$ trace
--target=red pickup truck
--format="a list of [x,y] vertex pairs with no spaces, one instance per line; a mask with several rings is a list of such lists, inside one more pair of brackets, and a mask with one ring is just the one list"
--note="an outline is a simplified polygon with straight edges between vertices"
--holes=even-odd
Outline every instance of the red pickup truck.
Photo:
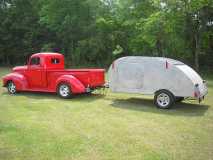
[[63,98],[69,98],[73,94],[77,94],[90,92],[95,89],[99,87],[103,87],[105,83],[105,69],[64,69],[64,55],[57,53],[38,53],[31,56],[26,66],[22,66],[13,68],[11,73],[3,77],[3,86],[7,88],[9,93],[13,94],[19,91],[32,91],[47,92],[51,92],[55,93],[55,92]]

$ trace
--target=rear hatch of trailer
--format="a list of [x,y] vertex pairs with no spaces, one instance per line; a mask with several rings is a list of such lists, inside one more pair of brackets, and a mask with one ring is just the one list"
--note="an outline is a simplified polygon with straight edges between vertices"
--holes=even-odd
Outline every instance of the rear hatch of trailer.
[[206,82],[201,78],[197,72],[196,72],[190,67],[184,64],[176,64],[177,68],[178,68],[187,75],[188,79],[189,77],[190,79],[196,87],[196,84],[198,84],[199,92],[200,92],[200,96],[205,96],[207,93],[207,89]]

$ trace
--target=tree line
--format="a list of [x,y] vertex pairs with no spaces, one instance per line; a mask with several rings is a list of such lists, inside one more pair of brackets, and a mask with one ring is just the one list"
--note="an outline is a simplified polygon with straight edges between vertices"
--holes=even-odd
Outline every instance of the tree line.
[[136,55],[143,56],[160,56],[178,59],[191,65],[197,70],[200,68],[213,68],[213,0],[0,0],[0,65],[15,65],[24,63],[29,56],[33,53],[42,52],[60,52],[66,56],[67,65],[84,66],[107,66],[116,58],[124,56]]

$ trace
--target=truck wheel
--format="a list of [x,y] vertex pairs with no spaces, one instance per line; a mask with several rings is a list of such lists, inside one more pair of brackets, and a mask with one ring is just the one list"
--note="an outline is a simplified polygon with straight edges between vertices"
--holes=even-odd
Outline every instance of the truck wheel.
[[174,104],[175,100],[175,98],[172,93],[166,90],[161,90],[157,92],[156,93],[154,97],[154,102],[157,107],[161,109],[168,109]]
[[15,94],[17,92],[15,83],[12,82],[14,81],[9,81],[7,85],[8,92],[11,94]]
[[184,100],[184,97],[175,97],[175,102],[180,102]]
[[71,94],[71,89],[69,85],[65,83],[61,83],[58,87],[57,89],[57,93],[60,97],[65,98],[70,98],[72,93]]

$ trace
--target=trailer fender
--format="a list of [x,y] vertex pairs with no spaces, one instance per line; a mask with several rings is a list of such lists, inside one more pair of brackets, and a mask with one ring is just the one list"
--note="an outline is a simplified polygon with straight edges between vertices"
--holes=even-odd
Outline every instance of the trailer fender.
[[3,86],[6,87],[7,87],[7,85],[9,81],[13,81],[15,83],[17,91],[18,90],[25,90],[27,88],[28,84],[26,77],[24,75],[17,73],[10,73],[3,77]]
[[85,86],[75,77],[71,75],[64,75],[60,77],[59,77],[56,82],[56,86],[55,90],[57,90],[57,86],[58,88],[59,84],[64,83],[66,83],[70,85],[72,92],[72,93],[76,94],[77,93],[84,93],[86,90]]

